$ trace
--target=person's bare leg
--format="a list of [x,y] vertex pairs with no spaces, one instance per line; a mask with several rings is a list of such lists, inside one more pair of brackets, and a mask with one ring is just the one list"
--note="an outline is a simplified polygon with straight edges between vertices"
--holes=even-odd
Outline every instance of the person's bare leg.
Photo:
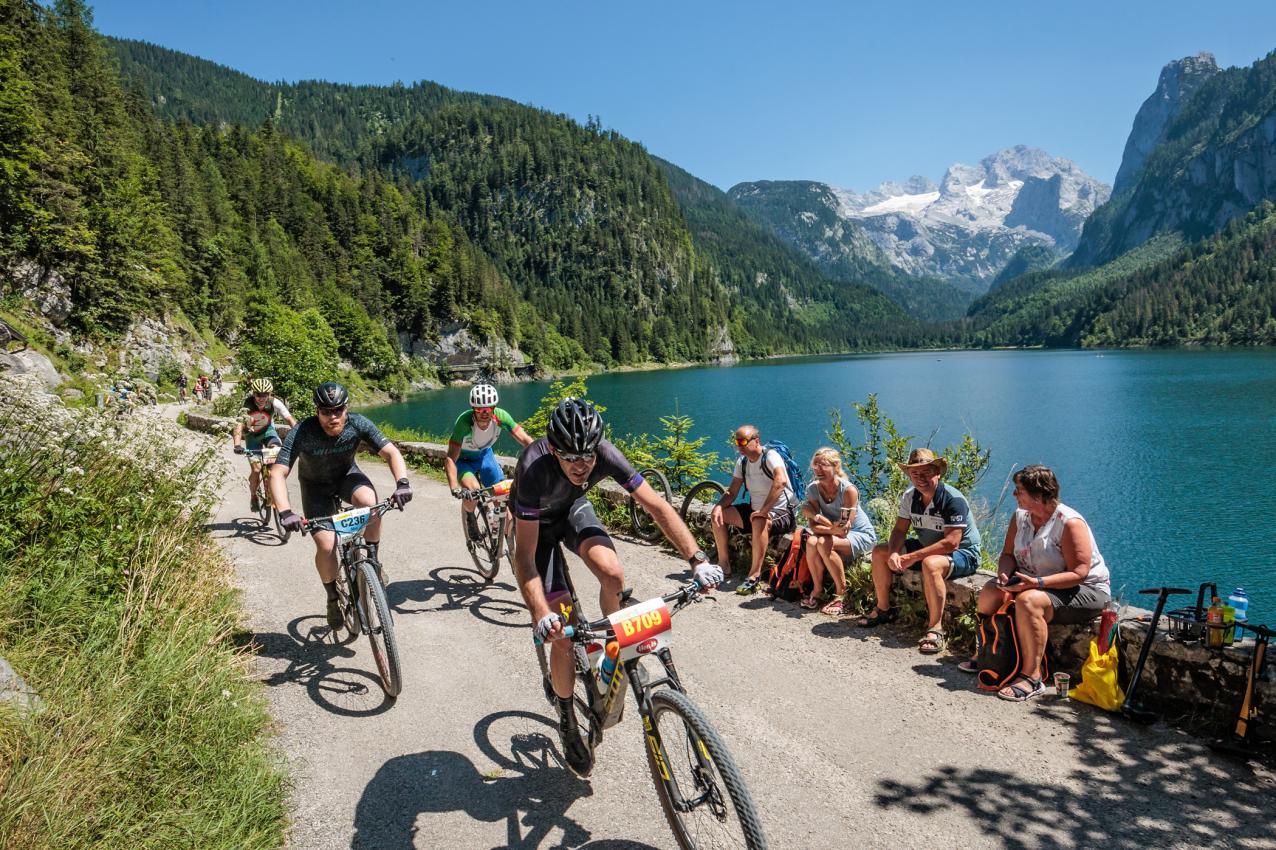
[[600,583],[599,603],[601,612],[605,617],[620,609],[620,597],[624,583],[623,569],[613,545],[608,538],[600,536],[586,539],[580,543],[578,554]]
[[876,598],[876,607],[883,612],[890,609],[890,592],[894,574],[888,566],[889,552],[887,544],[880,544],[874,547],[872,554],[872,565],[871,569]]
[[756,516],[751,518],[752,532],[752,542],[751,565],[748,578],[756,579],[760,576],[769,541],[770,518]]
[[945,578],[949,570],[950,562],[947,556],[935,555],[923,558],[921,571],[923,589],[928,609],[928,629],[942,629],[942,619],[946,597],[946,587]]
[[1016,635],[1019,643],[1021,663],[1019,674],[1035,679],[1040,678],[1041,661],[1048,637],[1048,624],[1053,615],[1053,607],[1048,596],[1039,590],[1028,590],[1018,594],[1015,601]]

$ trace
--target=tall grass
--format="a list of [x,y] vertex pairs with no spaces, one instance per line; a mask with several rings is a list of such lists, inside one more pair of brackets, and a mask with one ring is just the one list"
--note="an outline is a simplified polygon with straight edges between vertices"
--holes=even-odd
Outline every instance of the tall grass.
[[184,450],[190,435],[174,426],[65,410],[29,383],[4,379],[0,387],[0,651],[38,694],[44,707],[30,713],[0,707],[0,848],[268,848],[283,842],[286,790],[282,768],[267,739],[269,717],[243,657],[227,639],[239,616],[227,562],[203,529],[221,472],[210,449]]

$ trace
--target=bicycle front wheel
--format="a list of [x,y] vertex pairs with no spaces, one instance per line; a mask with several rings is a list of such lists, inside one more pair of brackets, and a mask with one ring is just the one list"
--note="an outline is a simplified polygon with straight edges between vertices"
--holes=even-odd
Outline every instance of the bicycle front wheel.
[[[635,535],[644,540],[653,541],[659,540],[663,533],[655,521],[630,495],[629,504],[632,529]],[[666,476],[660,470],[653,468],[645,468],[639,472],[649,485],[668,503],[672,504],[672,492]]]
[[498,534],[491,525],[489,513],[484,505],[479,505],[474,512],[475,523],[478,530],[478,536],[474,539],[470,538],[464,511],[462,511],[462,531],[466,538],[468,550],[478,572],[485,582],[490,582],[496,575],[499,570],[503,544],[498,549],[497,538]]
[[402,686],[400,658],[393,623],[383,587],[372,562],[365,560],[357,563],[360,614],[367,632],[384,690],[389,697],[398,697]]
[[274,523],[277,535],[283,543],[287,543],[291,535],[291,529],[284,527],[281,520],[280,513],[277,509],[272,509],[273,513]]
[[662,687],[650,694],[653,732],[647,738],[648,762],[664,812],[682,850],[704,850],[708,848],[743,847],[752,850],[765,850],[767,844],[755,805],[740,773],[724,743],[698,706],[682,692]]
[[257,497],[258,503],[258,514],[261,528],[266,529],[270,527],[273,508],[268,495],[263,489],[259,488]]

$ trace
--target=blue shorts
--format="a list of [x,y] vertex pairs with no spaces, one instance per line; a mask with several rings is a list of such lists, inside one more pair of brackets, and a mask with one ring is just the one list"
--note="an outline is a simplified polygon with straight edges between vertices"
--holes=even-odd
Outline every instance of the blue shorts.
[[[977,552],[962,549],[958,549],[947,556],[950,562],[950,569],[944,579],[955,579],[972,575],[977,571],[979,564],[979,557]],[[905,552],[910,553],[922,548],[922,543],[916,538],[908,538],[905,542]],[[908,569],[920,571],[921,565],[919,561]]]
[[493,451],[489,448],[476,457],[468,458],[461,456],[456,462],[458,483],[466,473],[473,474],[479,481],[482,487],[489,487],[505,479],[505,473],[496,459]]
[[273,425],[265,430],[257,434],[247,434],[244,439],[245,446],[248,450],[257,451],[264,447],[271,446],[281,446],[282,442]]

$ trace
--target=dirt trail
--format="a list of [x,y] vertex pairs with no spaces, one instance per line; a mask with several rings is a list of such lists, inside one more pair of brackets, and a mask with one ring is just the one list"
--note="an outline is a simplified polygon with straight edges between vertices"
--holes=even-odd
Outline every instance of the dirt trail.
[[[1021,848],[1276,847],[1275,788],[1270,775],[1217,759],[1202,745],[1165,727],[1136,728],[1086,706],[1047,698],[1018,706],[976,691],[950,655],[938,660],[917,654],[913,632],[892,627],[868,632],[789,605],[721,593],[678,616],[673,650],[686,686],[729,743],[758,802],[772,847]],[[404,665],[404,692],[395,703],[384,700],[365,639],[343,647],[325,640],[322,589],[313,568],[311,542],[296,536],[284,547],[249,515],[243,461],[222,448],[235,467],[210,530],[234,558],[268,696],[294,782],[292,848],[573,848],[641,850],[674,846],[647,771],[635,712],[607,736],[591,781],[579,781],[560,766],[552,715],[541,694],[526,613],[508,571],[486,586],[473,570],[462,542],[457,504],[439,483],[415,476],[416,497],[404,513],[387,514],[382,552]],[[686,576],[681,561],[657,549],[620,540],[617,546],[638,599],[665,592]],[[390,492],[389,473],[379,462],[360,459],[382,493]],[[587,600],[596,584],[575,564]]]

